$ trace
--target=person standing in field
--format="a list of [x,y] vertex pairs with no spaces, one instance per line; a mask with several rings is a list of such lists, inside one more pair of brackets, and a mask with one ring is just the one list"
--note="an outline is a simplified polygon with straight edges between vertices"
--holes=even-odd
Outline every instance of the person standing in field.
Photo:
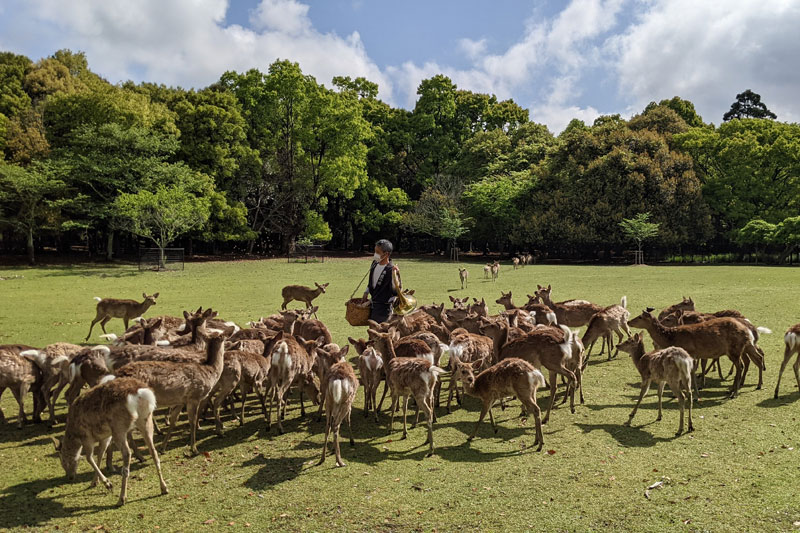
[[[363,296],[363,301],[367,300],[368,296],[371,296],[371,304],[370,319],[379,323],[387,321],[392,313],[392,302],[402,288],[398,268],[391,262],[390,257],[394,247],[391,242],[385,239],[380,239],[375,245],[373,259],[370,269],[367,287]],[[397,273],[398,285],[395,285],[393,271]]]

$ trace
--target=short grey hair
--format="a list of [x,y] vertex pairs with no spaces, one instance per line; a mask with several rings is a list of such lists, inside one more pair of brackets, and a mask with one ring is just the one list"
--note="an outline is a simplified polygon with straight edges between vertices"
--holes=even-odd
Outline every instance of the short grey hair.
[[390,253],[393,251],[393,246],[391,242],[385,239],[381,239],[376,242],[375,246],[381,249],[383,252]]

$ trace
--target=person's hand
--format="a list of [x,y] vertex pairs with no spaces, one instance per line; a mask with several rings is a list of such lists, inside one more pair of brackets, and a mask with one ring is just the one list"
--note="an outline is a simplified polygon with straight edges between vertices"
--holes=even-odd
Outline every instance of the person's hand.
[[363,297],[362,295],[361,303],[366,303],[368,301],[368,297],[369,296],[365,295]]

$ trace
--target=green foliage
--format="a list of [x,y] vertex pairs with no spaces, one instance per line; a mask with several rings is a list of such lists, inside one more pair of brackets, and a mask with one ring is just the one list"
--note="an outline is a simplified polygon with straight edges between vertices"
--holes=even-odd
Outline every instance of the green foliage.
[[660,224],[649,222],[650,217],[650,213],[641,213],[630,219],[623,219],[619,224],[623,233],[627,238],[636,242],[639,250],[641,252],[643,242],[658,236]]
[[158,185],[154,191],[142,190],[136,193],[122,193],[115,200],[113,204],[116,215],[124,221],[124,229],[136,235],[151,240],[158,247],[163,250],[178,237],[206,223],[209,217],[210,207],[208,197],[198,197],[190,190],[178,184],[166,185]]
[[332,236],[331,230],[328,224],[319,213],[310,210],[306,212],[305,219],[305,228],[302,237],[313,242],[327,242],[331,240]]
[[749,118],[764,119],[777,119],[776,115],[768,109],[766,105],[761,100],[761,96],[748,89],[736,95],[736,100],[731,106],[730,110],[724,114],[723,121],[729,121],[735,119],[745,119]]
[[754,219],[749,222],[737,232],[737,239],[740,243],[759,245],[764,245],[768,244],[774,240],[777,227],[776,223],[775,225],[760,219]]
[[31,106],[31,98],[25,91],[23,84],[26,72],[31,68],[32,62],[27,57],[9,52],[0,52],[0,114],[10,118]]
[[702,119],[697,113],[693,103],[676,96],[671,99],[667,99],[661,100],[658,104],[651,102],[645,109],[645,113],[656,107],[666,107],[678,114],[689,127],[699,127],[704,125]]

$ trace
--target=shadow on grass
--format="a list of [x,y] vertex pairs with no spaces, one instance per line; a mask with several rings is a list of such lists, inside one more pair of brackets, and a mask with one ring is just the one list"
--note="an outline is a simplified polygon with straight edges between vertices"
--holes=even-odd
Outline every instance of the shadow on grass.
[[774,408],[792,404],[796,402],[800,397],[795,391],[791,393],[784,393],[776,399],[772,394],[767,398],[755,404],[759,407],[768,408]]
[[[576,425],[585,433],[589,433],[597,430],[606,432],[620,444],[627,447],[651,447],[660,442],[669,442],[681,437],[655,437],[650,433],[642,429],[642,428],[655,422],[649,422],[641,425],[625,426],[622,423],[618,424],[595,424],[577,423]],[[661,422],[666,422],[667,417]],[[675,421],[677,423],[677,415]]]

